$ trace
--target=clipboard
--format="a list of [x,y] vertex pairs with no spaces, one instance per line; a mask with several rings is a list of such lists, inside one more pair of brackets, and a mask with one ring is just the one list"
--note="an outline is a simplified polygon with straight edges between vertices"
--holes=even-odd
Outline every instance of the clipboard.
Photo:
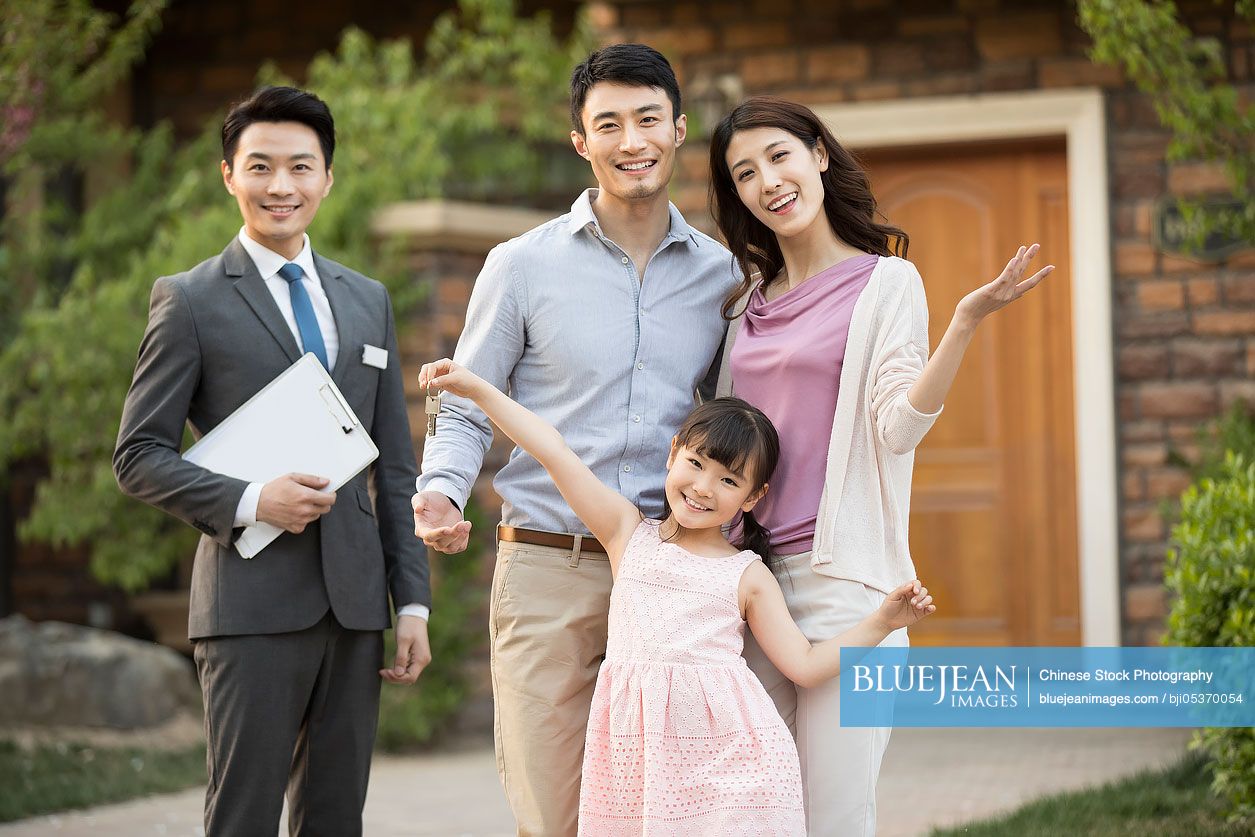
[[[336,491],[379,457],[377,448],[323,366],[312,353],[308,352],[187,450],[181,458],[214,472],[250,482],[267,482],[286,473],[299,472],[325,477],[330,481],[326,491]],[[233,545],[244,558],[252,558],[285,530],[260,521],[246,528]]]

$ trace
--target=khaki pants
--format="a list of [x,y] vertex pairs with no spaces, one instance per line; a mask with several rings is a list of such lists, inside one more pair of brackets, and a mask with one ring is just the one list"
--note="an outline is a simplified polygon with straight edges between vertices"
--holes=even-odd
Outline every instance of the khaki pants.
[[573,551],[500,541],[490,603],[491,662],[494,697],[494,725],[497,768],[521,837],[563,837],[576,834],[585,733],[598,671],[606,650],[608,612],[612,579],[608,558],[603,554]]
[[[785,677],[768,660],[747,631],[744,657],[766,688],[797,741],[801,765],[808,834],[817,837],[874,837],[876,818],[876,783],[892,728],[840,728],[840,682],[837,678],[815,688],[801,688]],[[816,574],[810,567],[811,552],[777,558],[769,564],[783,591],[790,612],[808,640],[816,642],[831,638],[849,629],[880,606],[886,594],[854,581]],[[880,645],[902,647],[909,645],[905,628],[891,633]]]

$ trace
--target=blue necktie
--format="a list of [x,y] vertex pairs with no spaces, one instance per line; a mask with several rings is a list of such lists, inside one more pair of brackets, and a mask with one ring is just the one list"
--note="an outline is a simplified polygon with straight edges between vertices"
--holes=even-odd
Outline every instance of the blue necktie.
[[305,351],[314,353],[323,366],[330,371],[330,367],[323,338],[317,321],[309,294],[300,279],[305,275],[301,267],[294,263],[287,263],[278,270],[279,275],[288,282],[291,302],[300,337]]

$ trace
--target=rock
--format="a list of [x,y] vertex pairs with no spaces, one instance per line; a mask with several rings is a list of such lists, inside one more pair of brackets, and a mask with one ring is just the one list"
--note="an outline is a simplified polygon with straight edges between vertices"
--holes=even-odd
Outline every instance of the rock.
[[200,692],[191,663],[171,649],[108,631],[58,622],[33,623],[20,615],[0,619],[0,725],[28,725],[102,727],[117,729],[140,729],[162,724],[187,711],[200,712]]

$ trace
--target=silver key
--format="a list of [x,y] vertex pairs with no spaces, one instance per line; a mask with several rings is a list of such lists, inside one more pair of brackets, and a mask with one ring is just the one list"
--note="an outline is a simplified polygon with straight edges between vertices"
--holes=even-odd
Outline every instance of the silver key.
[[427,426],[426,437],[434,437],[436,434],[436,427],[437,419],[441,406],[441,399],[438,391],[433,396],[431,387],[428,386],[425,399],[425,413],[427,417]]

